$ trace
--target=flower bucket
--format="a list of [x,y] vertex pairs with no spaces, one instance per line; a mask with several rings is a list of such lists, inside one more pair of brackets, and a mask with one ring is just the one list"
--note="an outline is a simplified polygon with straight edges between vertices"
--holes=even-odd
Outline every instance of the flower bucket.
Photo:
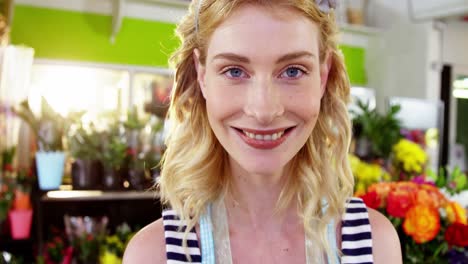
[[9,213],[10,227],[11,235],[12,239],[18,240],[21,239],[25,239],[29,238],[30,234],[32,219],[33,209],[28,209],[30,210],[11,210]]
[[74,190],[86,190],[99,189],[101,183],[101,179],[103,172],[103,168],[101,162],[95,160],[77,159],[72,163],[71,176],[72,174],[72,185]]
[[42,190],[49,190],[58,189],[61,184],[64,172],[65,154],[64,152],[36,152],[36,164],[38,172],[38,176],[39,188]]

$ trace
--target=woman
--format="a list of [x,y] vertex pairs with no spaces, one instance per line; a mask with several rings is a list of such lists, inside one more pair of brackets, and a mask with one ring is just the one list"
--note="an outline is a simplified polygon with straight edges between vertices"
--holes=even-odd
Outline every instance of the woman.
[[128,244],[123,263],[336,263],[402,263],[398,238],[393,227],[385,217],[373,210],[368,211],[360,199],[352,199],[353,179],[347,158],[351,134],[346,104],[349,96],[349,83],[343,61],[337,48],[336,31],[331,1],[297,0],[202,0],[192,2],[189,12],[177,29],[182,42],[172,59],[175,64],[176,76],[169,115],[172,123],[159,184],[161,201],[172,209],[163,212],[163,218],[142,229]]

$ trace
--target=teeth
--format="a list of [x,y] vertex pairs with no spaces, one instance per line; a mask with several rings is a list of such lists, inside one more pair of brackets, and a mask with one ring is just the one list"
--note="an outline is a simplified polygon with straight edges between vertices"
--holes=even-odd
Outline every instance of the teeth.
[[259,140],[269,141],[273,140],[277,140],[277,139],[281,138],[284,133],[284,131],[272,134],[262,135],[255,134],[245,131],[243,131],[245,135],[252,139]]

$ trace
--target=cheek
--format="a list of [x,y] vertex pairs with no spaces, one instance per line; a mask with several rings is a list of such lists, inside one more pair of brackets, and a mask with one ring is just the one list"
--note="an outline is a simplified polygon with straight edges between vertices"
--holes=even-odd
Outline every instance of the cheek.
[[294,112],[297,116],[306,122],[313,121],[317,118],[320,111],[321,99],[321,94],[318,89],[310,90],[305,89],[301,91],[307,91],[305,92],[299,92],[294,94],[290,94],[287,96],[288,100],[288,107],[287,107],[290,112]]
[[245,98],[240,87],[232,87],[224,85],[220,82],[213,81],[207,82],[205,90],[205,95],[207,110],[210,116],[214,119],[221,119],[226,118],[238,112],[242,109],[243,105],[243,98]]

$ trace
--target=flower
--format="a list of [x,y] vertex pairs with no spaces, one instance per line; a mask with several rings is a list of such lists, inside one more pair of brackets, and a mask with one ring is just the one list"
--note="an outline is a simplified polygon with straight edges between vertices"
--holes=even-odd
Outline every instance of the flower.
[[420,145],[417,144],[406,139],[401,139],[398,143],[393,146],[394,162],[397,167],[403,172],[411,175],[415,174],[418,175],[423,172],[424,166],[428,159],[427,155]]
[[363,199],[363,200],[366,205],[367,206],[371,208],[375,209],[379,208],[381,204],[381,200],[378,195],[377,192],[373,191],[374,192],[368,192],[361,196],[359,197]]
[[372,192],[375,191],[378,195],[382,202],[382,206],[384,206],[384,208],[387,204],[387,199],[388,195],[395,187],[395,183],[389,182],[379,182],[381,183],[376,183],[369,186],[368,188],[368,192]]
[[446,209],[447,217],[449,223],[457,223],[467,225],[467,218],[466,211],[465,209],[461,207],[461,205],[456,202],[449,202],[445,208]]
[[353,155],[349,155],[349,159],[352,171],[356,182],[355,189],[355,196],[361,196],[365,193],[368,186],[381,181],[385,179],[390,178],[387,173],[379,164],[375,164],[369,163],[362,161],[357,157]]
[[459,223],[455,223],[447,227],[444,237],[448,244],[451,246],[465,247],[468,246],[468,226],[464,224]]
[[433,207],[425,205],[416,204],[407,211],[405,219],[403,225],[403,229],[405,233],[413,238],[416,243],[424,243],[430,241],[435,238],[440,230],[440,218],[437,210]]
[[413,205],[414,201],[414,195],[410,192],[405,191],[401,190],[395,190],[391,192],[390,192],[387,198],[387,207],[386,209],[388,214],[395,217],[401,218],[405,217],[406,214],[409,208]]
[[446,198],[442,195],[437,187],[431,185],[425,184],[420,184],[418,189],[416,193],[416,197],[417,203],[422,204],[423,204],[437,208],[444,207],[447,202]]
[[461,264],[468,263],[468,251],[462,250],[455,248],[453,248],[449,250],[447,254],[449,262],[447,263],[454,264]]

